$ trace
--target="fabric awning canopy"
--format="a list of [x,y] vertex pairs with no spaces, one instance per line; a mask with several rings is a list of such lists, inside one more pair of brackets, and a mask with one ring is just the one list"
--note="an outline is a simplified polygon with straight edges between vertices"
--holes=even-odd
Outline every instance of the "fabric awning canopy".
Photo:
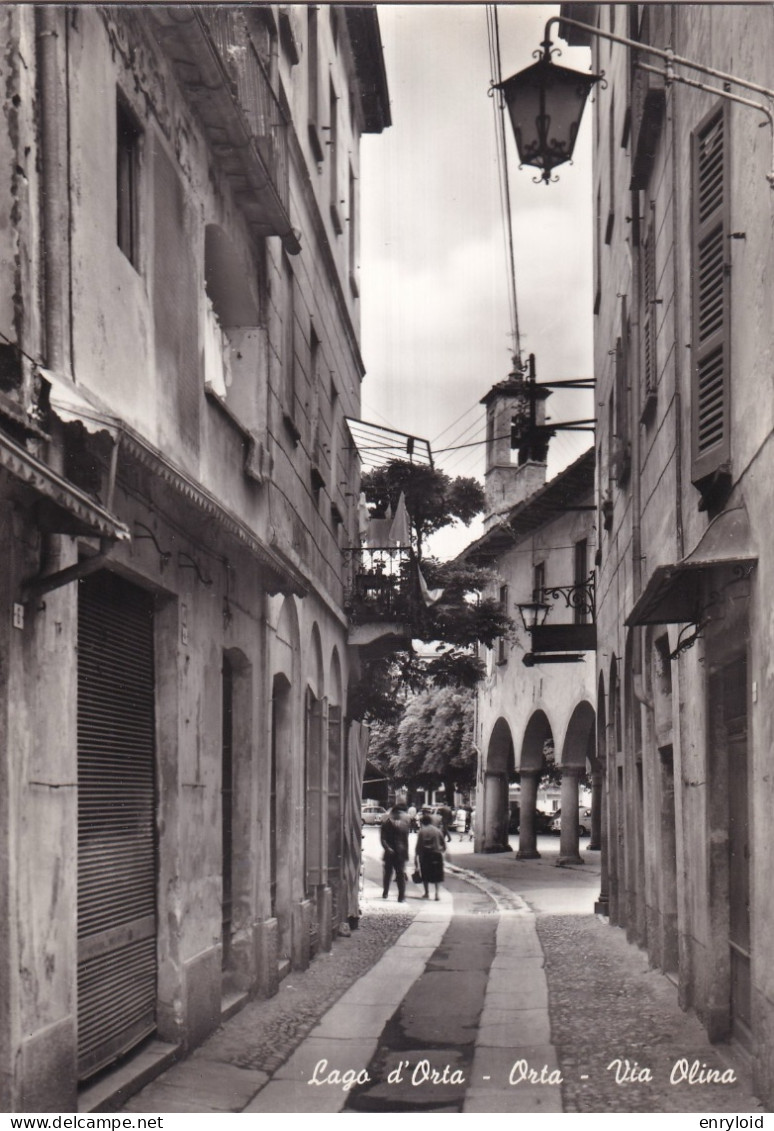
[[119,427],[118,420],[102,412],[89,402],[74,382],[65,377],[50,370],[39,367],[38,372],[50,384],[49,404],[52,411],[62,423],[80,423],[89,433],[96,434],[102,432],[108,433],[114,441],[118,439]]
[[56,472],[48,465],[0,431],[0,466],[29,487],[41,498],[46,510],[46,527],[54,533],[83,534],[117,540],[129,539],[131,533],[125,525],[88,495]]
[[705,572],[716,568],[758,561],[758,552],[752,534],[746,508],[743,504],[720,513],[711,521],[694,549],[678,563],[657,567],[624,623],[628,626],[651,624],[696,623],[700,620],[701,582]]

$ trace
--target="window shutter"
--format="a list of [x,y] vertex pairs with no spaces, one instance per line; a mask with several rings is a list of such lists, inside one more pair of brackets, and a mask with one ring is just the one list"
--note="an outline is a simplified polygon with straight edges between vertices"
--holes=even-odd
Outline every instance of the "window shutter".
[[643,381],[641,415],[643,421],[648,419],[655,405],[658,381],[657,346],[656,245],[655,223],[651,216],[643,244],[642,253],[642,289],[643,311],[642,346],[642,367]]
[[326,881],[322,847],[325,823],[323,813],[324,786],[323,719],[323,701],[316,698],[311,690],[307,689],[306,777],[306,885],[308,891]]
[[727,259],[729,202],[729,156],[727,107],[717,107],[693,133],[693,187],[692,243],[693,259],[692,329],[693,355],[692,382],[692,481],[697,484],[722,468],[730,458],[729,413],[730,386],[729,325],[730,290]]

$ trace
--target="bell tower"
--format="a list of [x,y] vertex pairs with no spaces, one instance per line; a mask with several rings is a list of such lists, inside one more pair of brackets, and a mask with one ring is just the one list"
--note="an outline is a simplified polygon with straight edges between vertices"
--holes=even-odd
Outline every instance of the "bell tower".
[[551,391],[535,383],[534,355],[530,355],[528,375],[515,371],[504,381],[493,386],[480,403],[486,406],[486,441],[485,488],[486,510],[484,524],[486,530],[506,512],[545,484],[548,444],[554,432],[546,423],[546,401]]

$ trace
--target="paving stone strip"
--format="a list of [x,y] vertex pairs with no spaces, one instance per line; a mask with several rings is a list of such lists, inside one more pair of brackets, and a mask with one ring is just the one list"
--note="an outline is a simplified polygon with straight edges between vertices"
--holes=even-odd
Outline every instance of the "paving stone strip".
[[[697,1017],[678,1008],[676,987],[660,972],[649,968],[647,954],[629,942],[624,932],[591,915],[543,915],[537,917],[537,930],[546,960],[551,1028],[561,1068],[563,1103],[565,1112],[611,1112],[748,1113],[764,1111],[746,1083],[707,1082],[709,1073],[734,1073],[738,1081],[749,1080],[749,1073],[730,1045],[710,1045]],[[694,1084],[685,1078],[693,1066]]]
[[482,1012],[490,967],[495,953],[497,917],[484,913],[495,908],[490,898],[456,878],[446,880],[454,895],[454,916],[421,973],[380,1034],[377,1048],[366,1069],[369,1080],[351,1091],[344,1110],[350,1112],[461,1112],[471,1075],[479,1022]]
[[[126,1102],[122,1110],[130,1112],[239,1111],[277,1069],[281,1067],[329,1008],[392,947],[411,923],[419,905],[366,901],[359,928],[348,938],[337,938],[330,953],[318,955],[306,971],[288,974],[274,998],[252,1001],[219,1029],[186,1060],[174,1066]],[[214,1107],[199,1107],[202,1081],[221,1078],[223,1085],[211,1096]]]

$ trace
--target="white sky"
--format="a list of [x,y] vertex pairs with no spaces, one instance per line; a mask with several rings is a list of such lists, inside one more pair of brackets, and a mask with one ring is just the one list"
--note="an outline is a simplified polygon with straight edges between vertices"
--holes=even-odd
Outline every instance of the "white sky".
[[[500,205],[485,5],[454,3],[438,4],[386,4],[378,7],[391,102],[392,126],[382,134],[365,136],[361,152],[362,227],[361,234],[362,349],[368,374],[363,385],[363,418],[430,439],[438,466],[449,474],[483,476],[483,444],[445,453],[439,449],[484,439],[483,394],[509,374],[511,353],[505,232]],[[592,376],[592,216],[590,128],[593,105],[588,103],[573,165],[561,166],[556,185],[533,184],[534,169],[519,170],[510,122],[506,122],[522,354],[536,353],[538,381]],[[516,3],[498,5],[503,79],[529,65],[543,37],[545,22],[559,7]],[[548,414],[556,421],[594,416],[593,394],[555,392],[548,403]],[[553,476],[593,442],[591,434],[559,433],[551,443],[548,476]],[[432,550],[442,558],[455,553],[481,532],[479,524],[437,538]],[[591,53],[559,42],[562,64],[588,70]]]

